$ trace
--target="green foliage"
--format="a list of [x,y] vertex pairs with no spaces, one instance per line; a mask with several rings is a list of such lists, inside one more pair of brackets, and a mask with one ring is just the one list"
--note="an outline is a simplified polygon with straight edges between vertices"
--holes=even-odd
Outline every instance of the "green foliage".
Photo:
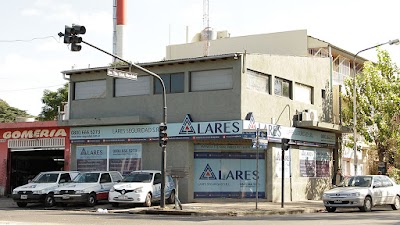
[[[365,138],[365,140],[373,144],[377,147],[379,160],[381,161],[385,158],[390,164],[394,164],[394,160],[393,153],[400,144],[400,124],[397,118],[400,116],[400,90],[399,69],[396,64],[392,62],[388,52],[377,49],[378,61],[376,64],[369,62],[365,62],[363,72],[356,75],[356,97],[357,133]],[[343,117],[344,125],[353,127],[353,81],[350,79],[346,81],[346,93],[343,97],[344,102],[348,107],[343,110]]]
[[42,121],[52,120],[56,120],[58,115],[58,107],[61,107],[61,110],[63,110],[63,106],[66,101],[67,103],[68,97],[68,83],[65,83],[63,87],[54,92],[53,91],[45,90],[42,99],[42,103],[45,105],[42,107],[42,111],[38,117],[39,120]]
[[393,166],[392,166],[388,168],[387,175],[396,181],[397,184],[400,184],[400,169],[397,168]]
[[33,117],[25,112],[27,111],[22,110],[12,107],[6,102],[4,100],[0,99],[0,123],[13,122],[15,121],[16,117]]

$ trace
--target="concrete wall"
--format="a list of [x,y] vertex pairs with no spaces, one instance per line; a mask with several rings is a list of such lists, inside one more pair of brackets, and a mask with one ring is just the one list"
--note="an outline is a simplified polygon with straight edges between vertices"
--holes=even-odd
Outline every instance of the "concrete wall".
[[[299,152],[298,146],[291,146],[291,167],[292,177],[285,177],[284,186],[284,202],[295,201],[314,200],[318,200],[322,198],[323,192],[331,187],[331,177],[322,178],[308,177],[300,177],[300,165]],[[270,195],[267,199],[268,201],[277,202],[281,202],[282,184],[281,186],[282,178],[276,176],[276,168],[280,166],[277,165],[274,157],[275,153],[274,151],[281,151],[280,144],[272,143],[269,147],[268,152],[270,152],[271,162],[271,176],[269,173],[268,175],[270,179],[267,184],[272,190]],[[289,157],[289,153],[287,150],[285,153],[285,157]],[[332,160],[330,166],[332,171]]]
[[[185,89],[184,93],[175,93],[167,94],[168,122],[181,122],[186,114],[190,113],[195,121],[201,121],[233,120],[241,118],[240,109],[240,79],[241,61],[230,58],[219,60],[198,61],[193,63],[179,63],[160,66],[146,67],[148,69],[157,74],[164,74],[181,72],[185,72]],[[153,94],[154,83],[152,80],[150,86],[151,93],[149,95],[120,97],[113,97],[113,78],[106,76],[105,70],[98,72],[75,74],[70,76],[72,82],[103,79],[107,79],[107,90],[106,97],[101,99],[71,100],[71,106],[70,119],[84,119],[113,117],[136,116],[150,117],[152,123],[156,123],[162,120],[162,94]],[[233,68],[233,89],[229,90],[225,90],[194,92],[189,92],[190,82],[190,72],[197,71],[219,69],[225,69],[228,68]],[[143,73],[138,74],[143,76]]]
[[[249,54],[245,56],[245,68],[271,75],[271,94],[263,93],[248,89],[244,73],[242,76],[242,94],[241,98],[242,118],[249,112],[253,112],[255,117],[256,121],[271,122],[272,118],[278,119],[279,115],[282,114],[278,124],[286,126],[292,126],[289,117],[289,109],[291,117],[296,114],[296,110],[301,111],[305,109],[313,109],[318,110],[320,118],[324,122],[323,111],[328,109],[321,94],[323,88],[328,94],[329,90],[330,73],[329,68],[329,58],[299,57],[287,56],[265,55]],[[292,81],[293,87],[296,82],[313,87],[313,104],[308,104],[300,102],[284,97],[274,95],[274,77],[280,77]],[[289,103],[290,109],[284,108]]]
[[[252,35],[246,36],[225,38],[221,39],[211,40],[209,48],[209,55],[217,55],[229,53],[243,52],[252,53],[260,53],[282,55],[286,55],[307,56],[307,30],[296,30],[294,31],[280,32],[276,33]],[[199,57],[204,56],[206,41],[201,41],[192,43],[176,45],[170,45],[166,47],[166,60],[175,59]]]

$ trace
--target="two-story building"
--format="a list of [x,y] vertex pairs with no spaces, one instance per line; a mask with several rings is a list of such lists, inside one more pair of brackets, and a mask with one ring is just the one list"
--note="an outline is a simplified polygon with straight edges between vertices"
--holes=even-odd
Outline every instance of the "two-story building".
[[[282,172],[284,168],[286,200],[319,199],[324,189],[329,188],[332,172],[338,164],[338,139],[342,132],[340,125],[332,123],[331,58],[300,56],[238,53],[175,59],[139,64],[143,67],[161,76],[166,85],[167,97],[167,122],[169,139],[167,149],[167,171],[179,178],[179,198],[185,202],[200,201],[204,198],[252,198],[258,193],[259,197],[272,201],[280,201]],[[118,68],[138,73],[138,79],[134,81],[106,76],[108,67],[73,70],[63,72],[70,81],[67,117],[58,123],[71,127],[71,170],[118,170],[124,172],[140,169],[161,169],[161,149],[158,142],[158,127],[163,118],[161,86],[156,78],[124,65]],[[254,148],[252,137],[247,132],[258,127],[267,130],[268,139],[263,139],[260,148]],[[286,152],[282,169],[281,144],[282,137],[290,139],[290,150]]]

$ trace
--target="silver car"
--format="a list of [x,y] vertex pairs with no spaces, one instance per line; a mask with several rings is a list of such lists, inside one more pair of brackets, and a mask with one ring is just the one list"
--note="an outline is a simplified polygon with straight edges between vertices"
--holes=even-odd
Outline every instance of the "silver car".
[[398,210],[400,207],[400,186],[388,177],[383,175],[368,175],[364,176],[351,176],[344,179],[339,186],[327,191],[323,195],[323,202],[328,212],[334,212],[338,208],[342,207],[343,208],[358,207],[362,212],[371,211],[372,206],[383,205],[391,205],[393,210]]

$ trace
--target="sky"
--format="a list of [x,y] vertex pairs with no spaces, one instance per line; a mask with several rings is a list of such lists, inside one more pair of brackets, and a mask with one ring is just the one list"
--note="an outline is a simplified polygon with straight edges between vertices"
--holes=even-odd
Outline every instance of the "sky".
[[[87,42],[112,53],[113,13],[113,0],[15,0],[4,2],[0,8],[0,14],[3,21],[0,34],[0,98],[11,106],[25,111],[36,117],[42,110],[43,105],[41,101],[44,90],[56,91],[67,82],[62,76],[61,71],[102,66],[106,66],[113,61],[111,57],[84,44],[80,52],[71,52],[69,48],[57,34],[64,31],[65,25],[79,24],[85,26],[87,31],[82,37]],[[306,29],[309,35],[356,54],[360,50],[391,40],[400,38],[399,14],[400,0],[337,0],[333,1],[319,0],[281,0],[277,1],[267,0],[209,0],[209,25],[216,31],[228,30],[231,37]],[[126,24],[124,29],[123,58],[136,63],[160,61],[165,57],[167,44],[182,44],[186,42],[186,29],[189,29],[189,40],[204,28],[203,21],[203,0],[126,0]],[[381,48],[387,50],[395,63],[400,65],[400,45],[386,45]],[[359,55],[376,62],[376,50],[369,50]]]

